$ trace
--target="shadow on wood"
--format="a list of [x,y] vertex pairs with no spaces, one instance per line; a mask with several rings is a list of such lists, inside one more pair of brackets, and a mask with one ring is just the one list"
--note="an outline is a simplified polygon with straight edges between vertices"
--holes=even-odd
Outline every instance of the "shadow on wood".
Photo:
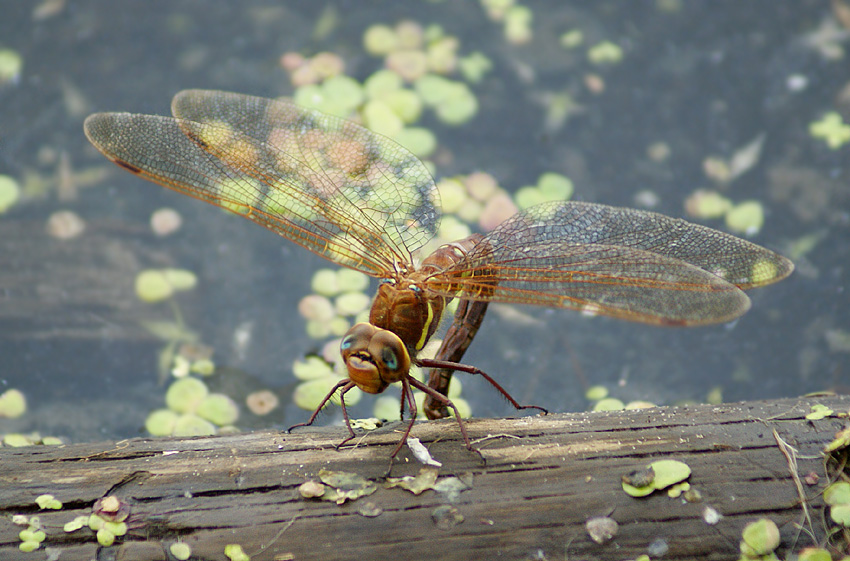
[[[770,517],[781,529],[780,553],[804,547],[825,539],[822,491],[826,484],[822,449],[847,422],[835,415],[850,410],[849,395],[761,402],[597,413],[562,414],[511,419],[471,419],[467,429],[487,462],[464,448],[454,420],[418,422],[412,431],[441,463],[440,480],[457,474],[471,486],[457,495],[428,490],[419,495],[381,485],[402,424],[359,435],[352,447],[333,448],[347,434],[343,428],[305,429],[290,435],[275,431],[192,439],[138,439],[108,443],[0,449],[0,510],[0,559],[19,558],[19,526],[12,523],[12,514],[38,515],[47,537],[41,548],[50,548],[60,560],[105,558],[91,529],[63,532],[63,525],[80,515],[89,515],[94,501],[111,494],[130,504],[129,531],[111,547],[119,559],[172,559],[167,548],[178,539],[192,547],[192,559],[224,559],[225,544],[239,544],[253,560],[320,559],[494,559],[631,559],[649,553],[669,559],[736,559],[743,525],[759,517]],[[638,500],[623,493],[620,477],[661,458],[677,459],[691,466],[690,484],[703,498],[693,504],[660,492]],[[374,494],[341,504],[302,497],[298,487],[324,469],[354,473],[379,482]],[[608,515],[619,523],[619,533],[602,546],[591,541],[584,526],[588,518]],[[413,475],[422,468],[405,447],[393,468],[391,476]],[[39,511],[33,500],[46,492],[63,502],[61,511]],[[837,413],[816,422],[804,419],[816,402],[830,407]],[[707,506],[724,516],[712,526],[703,519]],[[820,475],[820,483],[797,485],[809,472]],[[782,451],[781,440],[796,450],[796,459]],[[438,507],[453,506],[448,517],[439,518]],[[811,526],[804,519],[802,499],[808,504]]]

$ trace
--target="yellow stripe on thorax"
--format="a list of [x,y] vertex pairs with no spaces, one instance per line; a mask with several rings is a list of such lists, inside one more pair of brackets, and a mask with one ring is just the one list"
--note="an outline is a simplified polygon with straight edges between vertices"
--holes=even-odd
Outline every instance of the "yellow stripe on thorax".
[[422,349],[427,341],[429,332],[430,330],[430,326],[434,319],[434,312],[433,307],[431,302],[428,302],[427,308],[428,312],[427,318],[424,324],[421,336],[419,340],[416,344],[415,349],[418,351]]

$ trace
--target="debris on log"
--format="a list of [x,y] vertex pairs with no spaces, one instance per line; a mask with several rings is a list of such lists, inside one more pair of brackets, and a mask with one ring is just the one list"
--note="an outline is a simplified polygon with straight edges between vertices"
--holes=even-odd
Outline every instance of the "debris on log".
[[[56,559],[174,559],[190,550],[192,559],[219,559],[238,558],[239,548],[253,560],[320,559],[469,559],[471,552],[481,559],[635,559],[642,555],[667,559],[737,559],[744,525],[761,518],[773,520],[780,532],[779,556],[828,541],[831,522],[821,495],[835,475],[825,473],[824,449],[847,424],[850,396],[825,396],[760,402],[536,416],[513,419],[471,419],[466,427],[480,455],[465,449],[454,419],[416,423],[413,431],[440,466],[417,463],[408,447],[403,448],[387,477],[390,453],[405,425],[396,423],[362,434],[338,451],[334,446],[348,434],[344,428],[304,429],[290,434],[274,431],[196,438],[141,438],[117,442],[0,449],[0,511],[0,559],[21,558],[22,530],[41,529],[44,539],[37,545]],[[650,463],[674,459],[689,466],[688,489],[657,490],[641,499],[625,494],[622,478],[638,481]],[[50,494],[62,507],[41,509],[35,500]],[[108,532],[96,530],[112,520],[113,540],[109,546]],[[66,526],[80,516],[82,527]],[[87,520],[97,510],[101,522]]]

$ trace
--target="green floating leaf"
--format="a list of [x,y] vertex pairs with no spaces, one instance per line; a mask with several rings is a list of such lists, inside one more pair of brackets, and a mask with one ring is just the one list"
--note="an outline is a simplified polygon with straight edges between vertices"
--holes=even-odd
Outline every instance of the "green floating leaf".
[[780,544],[780,534],[778,528],[774,522],[766,518],[762,518],[746,525],[742,532],[743,543],[742,544],[742,554],[744,551],[743,545],[748,546],[753,553],[757,556],[767,555],[774,551]]
[[681,461],[673,460],[660,460],[649,464],[655,473],[655,477],[652,486],[656,489],[660,490],[685,480],[690,476],[691,470],[689,466]]
[[846,527],[850,527],[850,504],[841,504],[830,507],[830,516],[833,521]]
[[250,556],[245,553],[241,545],[237,544],[229,544],[225,546],[224,551],[225,555],[232,561],[250,561]]
[[177,413],[168,409],[158,409],[149,414],[145,422],[145,428],[152,436],[168,436],[172,434],[179,416]]
[[58,510],[62,508],[62,503],[54,498],[54,496],[49,494],[44,494],[39,496],[35,500],[36,504],[42,509],[47,509]]
[[191,548],[188,544],[181,542],[174,542],[169,548],[171,555],[175,557],[178,561],[185,561],[189,559],[191,555]]
[[68,522],[63,526],[63,530],[68,533],[73,532],[80,529],[84,526],[88,526],[89,522],[89,516],[76,516],[72,521]]
[[216,428],[212,423],[194,414],[189,413],[180,415],[175,423],[173,435],[182,437],[199,436],[207,436],[216,434]]
[[840,481],[830,485],[824,490],[823,497],[825,503],[831,506],[842,505],[846,505],[850,504],[850,483],[844,481]]
[[202,418],[216,425],[220,426],[231,425],[239,418],[239,410],[238,406],[230,397],[223,394],[213,393],[205,397],[199,404],[195,413]]
[[42,542],[46,539],[46,535],[43,531],[39,530],[26,529],[19,532],[19,539],[23,542]]
[[800,551],[797,556],[798,561],[832,561],[832,557],[828,551],[824,549],[813,547],[808,547]]
[[816,404],[811,407],[811,412],[804,417],[808,420],[819,420],[828,417],[834,413],[834,411],[826,406],[821,404]]
[[830,453],[850,446],[850,426],[836,433],[836,438],[825,447],[825,452]]
[[675,460],[661,460],[651,463],[646,470],[640,470],[623,477],[622,486],[624,491],[631,496],[636,497],[646,496],[657,490],[665,489],[684,481],[690,476],[691,470],[685,463]]
[[166,392],[165,400],[168,408],[179,413],[187,413],[195,411],[199,405],[207,396],[209,392],[206,384],[197,378],[189,377],[185,377],[176,381],[171,384]]
[[0,395],[0,417],[11,418],[18,418],[26,412],[26,399],[24,395],[20,390],[14,389],[10,389]]
[[625,492],[631,496],[637,498],[647,496],[656,490],[652,485],[642,487],[636,487],[622,481],[622,487]]

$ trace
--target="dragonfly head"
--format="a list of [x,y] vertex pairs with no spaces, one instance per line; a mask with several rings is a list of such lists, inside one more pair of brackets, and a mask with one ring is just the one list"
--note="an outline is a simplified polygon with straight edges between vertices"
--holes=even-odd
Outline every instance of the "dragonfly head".
[[390,331],[378,328],[369,323],[358,323],[347,332],[340,345],[341,353],[347,368],[350,379],[364,392],[374,394],[381,393],[389,384],[401,380],[409,371],[411,364],[410,355],[400,338]]

